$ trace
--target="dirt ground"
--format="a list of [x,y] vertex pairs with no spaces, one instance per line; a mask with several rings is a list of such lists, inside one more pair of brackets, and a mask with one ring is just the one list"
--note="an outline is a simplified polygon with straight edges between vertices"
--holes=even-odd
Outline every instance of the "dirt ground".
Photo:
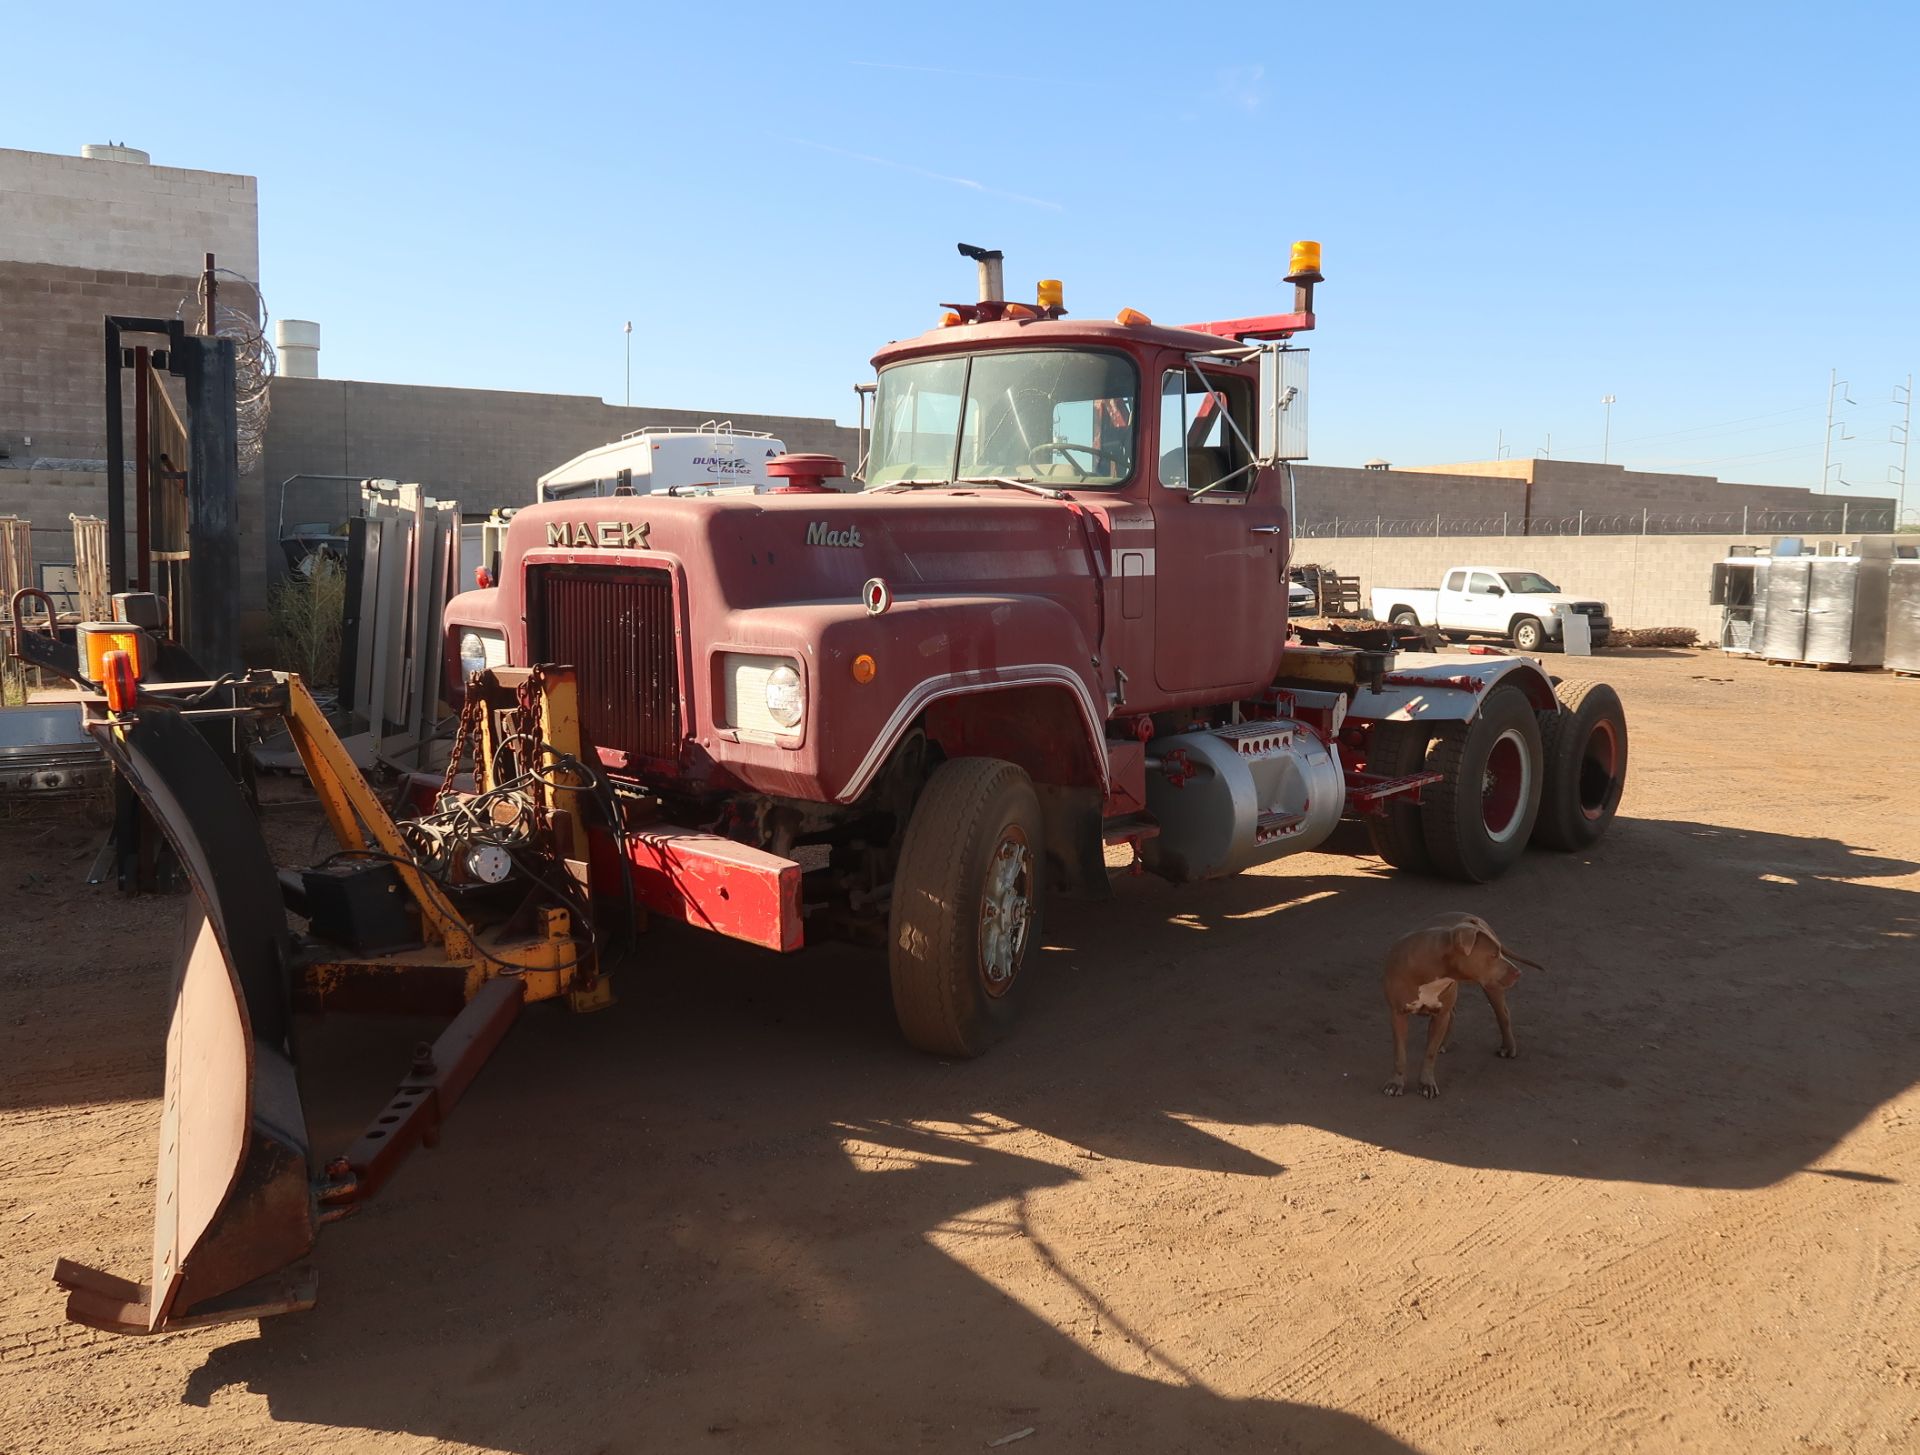
[[[97,830],[41,823],[0,826],[0,1447],[9,1451],[867,1451],[1014,1450],[1440,1452],[1920,1450],[1920,681],[1782,669],[1691,651],[1554,663],[1619,685],[1635,735],[1623,818],[1592,857],[1533,854],[1501,883],[1475,890],[1398,876],[1368,859],[1313,854],[1198,889],[1126,878],[1114,904],[1054,911],[1018,1034],[982,1062],[940,1065],[899,1044],[873,962],[832,948],[785,961],[673,929],[655,932],[608,1014],[529,1013],[473,1088],[439,1149],[417,1155],[378,1202],[322,1235],[316,1312],[143,1342],[67,1327],[47,1273],[60,1253],[137,1276],[145,1266],[166,980],[179,901],[131,902],[81,883]],[[1377,965],[1396,932],[1445,907],[1472,907],[1550,968],[1515,992],[1520,1060],[1497,1060],[1491,1013],[1464,998],[1439,1102],[1381,1096],[1391,1057]],[[322,1147],[337,1147],[385,1099],[414,1027],[335,1019],[307,1033],[308,1107]]]

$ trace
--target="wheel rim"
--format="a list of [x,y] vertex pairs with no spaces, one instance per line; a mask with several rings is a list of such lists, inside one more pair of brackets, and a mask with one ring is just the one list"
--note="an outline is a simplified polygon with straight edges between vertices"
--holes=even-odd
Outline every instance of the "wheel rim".
[[1525,650],[1532,650],[1539,645],[1539,629],[1529,624],[1523,624],[1515,633],[1516,645]]
[[997,998],[1007,993],[1017,976],[1029,934],[1033,896],[1033,856],[1025,834],[1017,824],[1007,826],[989,861],[982,895],[978,941],[981,978],[987,994]]
[[1514,837],[1520,826],[1531,785],[1532,765],[1525,740],[1517,729],[1509,728],[1496,739],[1488,755],[1482,781],[1483,826],[1494,843],[1503,843]]
[[1583,817],[1590,821],[1599,821],[1609,811],[1617,777],[1618,742],[1611,724],[1603,720],[1595,723],[1583,748],[1579,769],[1578,798]]

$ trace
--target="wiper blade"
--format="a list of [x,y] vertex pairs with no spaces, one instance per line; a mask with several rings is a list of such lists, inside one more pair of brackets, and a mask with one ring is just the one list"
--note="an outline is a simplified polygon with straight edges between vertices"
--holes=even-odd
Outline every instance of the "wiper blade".
[[951,483],[960,484],[981,484],[1026,491],[1044,498],[1057,500],[1068,498],[1065,491],[1042,485],[1031,477],[1003,476],[961,477]]

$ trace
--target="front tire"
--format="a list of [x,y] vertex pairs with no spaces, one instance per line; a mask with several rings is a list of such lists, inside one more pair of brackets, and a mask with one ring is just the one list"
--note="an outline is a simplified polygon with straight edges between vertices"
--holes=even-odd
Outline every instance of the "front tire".
[[1503,874],[1524,852],[1540,811],[1543,778],[1541,729],[1535,712],[1518,688],[1502,685],[1489,692],[1478,715],[1469,722],[1444,722],[1436,730],[1426,766],[1444,776],[1425,790],[1420,820],[1435,873],[1472,884],[1487,882]]
[[1396,626],[1414,630],[1419,630],[1422,626],[1416,613],[1410,609],[1403,608],[1391,614],[1390,620],[1391,624]]
[[1572,852],[1592,845],[1604,834],[1616,813],[1624,788],[1628,758],[1628,737],[1623,708],[1613,687],[1603,682],[1556,683],[1560,711],[1540,714],[1543,749],[1543,789],[1541,810],[1533,834],[1535,844]]
[[1044,836],[1039,800],[1025,772],[1012,763],[990,758],[959,758],[940,765],[919,797],[907,828],[894,881],[889,926],[889,964],[894,1010],[904,1037],[917,1048],[936,1055],[969,1058],[983,1053],[1011,1027],[1020,972],[1035,937],[1044,884]]
[[1510,638],[1513,646],[1518,650],[1531,653],[1543,650],[1546,636],[1542,623],[1535,617],[1520,617],[1511,625]]

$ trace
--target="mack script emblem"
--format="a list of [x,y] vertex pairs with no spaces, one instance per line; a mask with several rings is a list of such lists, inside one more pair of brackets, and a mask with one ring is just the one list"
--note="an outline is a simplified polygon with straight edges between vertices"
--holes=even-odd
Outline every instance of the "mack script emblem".
[[861,547],[864,543],[856,525],[843,530],[831,530],[825,521],[815,521],[808,526],[804,542],[810,546]]
[[591,523],[549,522],[546,527],[546,545],[555,546],[621,549],[648,548],[650,524],[646,522],[600,521]]

